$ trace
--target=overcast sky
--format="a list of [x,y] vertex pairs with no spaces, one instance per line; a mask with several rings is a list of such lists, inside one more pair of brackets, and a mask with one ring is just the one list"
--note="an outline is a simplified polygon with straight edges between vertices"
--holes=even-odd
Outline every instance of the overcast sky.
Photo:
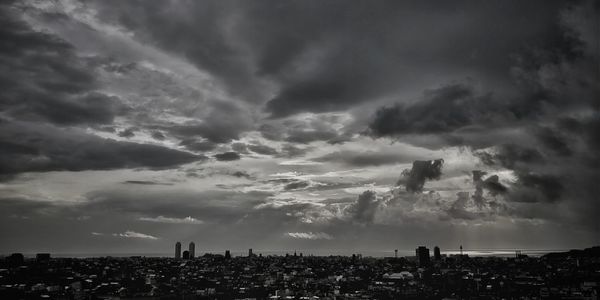
[[107,253],[129,252],[146,253],[171,252],[176,241],[196,243],[196,252],[253,249],[261,250],[382,251],[439,245],[443,249],[488,249],[493,248],[558,249],[584,247],[600,244],[600,82],[599,1],[272,1],[58,0],[54,1],[1,1],[0,19],[0,252]]

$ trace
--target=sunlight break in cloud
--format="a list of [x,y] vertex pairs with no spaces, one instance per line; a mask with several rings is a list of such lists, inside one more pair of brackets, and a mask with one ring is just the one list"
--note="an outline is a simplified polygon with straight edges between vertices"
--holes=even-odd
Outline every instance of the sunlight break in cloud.
[[159,216],[154,218],[146,217],[141,217],[137,220],[151,222],[163,223],[180,224],[201,224],[205,223],[201,220],[196,219],[190,216],[183,218],[173,218],[161,216]]
[[113,233],[112,235],[114,236],[128,238],[138,238],[145,239],[156,240],[159,238],[151,235],[140,233],[129,230],[128,230],[123,233]]
[[334,238],[330,235],[326,233],[322,232],[314,232],[316,233],[310,232],[288,232],[286,235],[293,238],[300,239],[319,240],[321,239],[330,240]]

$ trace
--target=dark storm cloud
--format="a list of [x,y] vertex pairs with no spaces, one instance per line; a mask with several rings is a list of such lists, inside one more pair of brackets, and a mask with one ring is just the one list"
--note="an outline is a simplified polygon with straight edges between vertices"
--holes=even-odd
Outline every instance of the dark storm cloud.
[[234,152],[225,152],[223,153],[215,154],[214,157],[219,161],[233,161],[241,159],[241,157],[238,153]]
[[253,129],[252,121],[247,114],[248,112],[237,103],[229,101],[217,101],[208,103],[200,108],[202,117],[198,117],[189,115],[195,119],[201,119],[201,121],[189,121],[182,124],[167,124],[154,126],[156,130],[160,130],[183,140],[197,138],[201,137],[215,144],[227,143],[233,140],[239,139],[242,132],[248,131]]
[[[134,32],[139,39],[151,42],[173,53],[177,53],[221,79],[234,94],[240,94],[250,101],[268,101],[265,109],[275,117],[287,116],[299,112],[320,112],[344,110],[356,104],[393,93],[427,79],[430,72],[452,76],[456,73],[477,75],[481,72],[489,72],[491,77],[504,77],[513,53],[532,43],[544,38],[550,39],[557,28],[555,22],[562,2],[535,1],[517,5],[508,5],[504,2],[458,3],[443,5],[429,3],[386,1],[374,3],[331,1],[325,4],[315,1],[291,1],[274,4],[269,1],[238,2],[222,1],[203,1],[190,3],[183,9],[175,2],[153,1],[135,2],[103,1],[96,4],[101,18],[122,24]],[[261,91],[261,80],[273,81],[280,87],[274,98]]]
[[217,144],[214,143],[210,141],[206,140],[199,141],[194,139],[181,140],[180,145],[185,147],[185,148],[190,150],[193,151],[203,152],[210,151],[217,147]]
[[370,133],[375,136],[392,136],[406,134],[414,134],[447,133],[466,126],[474,124],[482,125],[489,119],[491,114],[501,114],[490,100],[491,95],[475,96],[472,87],[461,84],[454,84],[425,92],[422,100],[410,105],[400,104],[390,107],[379,108],[370,126]]
[[483,189],[494,195],[501,195],[511,203],[528,203],[539,208],[542,217],[545,205],[560,203],[575,216],[569,221],[590,227],[595,222],[591,214],[600,212],[600,207],[595,200],[597,188],[591,182],[600,178],[600,160],[598,154],[598,96],[600,92],[597,69],[588,66],[598,66],[597,30],[592,27],[598,16],[598,7],[593,0],[566,4],[557,11],[545,11],[555,17],[543,20],[545,30],[512,51],[512,58],[505,61],[505,83],[486,87],[477,76],[475,82],[454,83],[426,92],[412,103],[399,99],[397,105],[380,107],[370,122],[369,133],[376,137],[389,137],[400,140],[425,140],[424,147],[429,140],[434,147],[455,146],[466,146],[487,165],[509,169],[515,177],[515,181],[504,186],[494,175],[480,181],[474,199],[483,199]]
[[0,120],[0,142],[3,146],[0,150],[0,169],[3,175],[9,175],[23,172],[36,171],[40,172],[66,170],[70,171],[93,170],[102,170],[145,167],[155,169],[168,168],[195,161],[202,161],[204,157],[159,146],[117,141],[93,136],[74,129],[61,129],[47,125],[43,126],[38,124]]
[[324,116],[322,120],[318,117],[312,120],[286,120],[282,122],[277,122],[264,124],[259,127],[262,136],[267,139],[277,141],[285,141],[298,144],[307,144],[316,141],[327,141],[332,144],[337,143],[343,143],[349,138],[342,135],[332,128],[332,124],[336,124],[336,119],[328,120]]
[[252,179],[252,176],[246,172],[244,171],[236,171],[231,174],[232,176],[240,178]]
[[483,171],[478,170],[474,170],[472,173],[472,178],[476,189],[472,197],[476,206],[480,209],[484,207],[486,200],[483,194],[486,189],[490,195],[495,196],[500,194],[504,194],[508,192],[508,188],[499,182],[499,177],[496,175],[492,175],[484,179],[482,178],[488,173]]
[[164,189],[158,190],[149,185],[147,190],[139,190],[133,191],[127,190],[95,191],[87,195],[88,202],[83,205],[80,209],[95,212],[117,212],[150,216],[186,217],[191,215],[196,218],[203,220],[223,219],[228,222],[232,222],[246,214],[254,206],[262,203],[272,194],[257,192],[242,193],[217,190],[208,190],[197,192],[178,189]]
[[561,132],[548,127],[544,127],[537,130],[536,135],[540,142],[544,144],[544,147],[549,148],[557,154],[563,156],[568,156],[573,154],[566,136]]
[[519,172],[515,191],[513,191],[513,195],[510,199],[514,201],[531,202],[551,202],[559,200],[564,190],[563,181],[559,176],[548,174],[538,174],[531,172]]
[[166,137],[165,136],[162,132],[158,131],[155,131],[151,133],[152,138],[156,139],[157,140],[161,140],[159,141],[165,140]]
[[135,135],[135,133],[138,129],[139,128],[131,127],[126,129],[118,133],[118,136],[128,138],[134,137]]
[[422,192],[426,180],[430,180],[439,179],[442,174],[442,169],[444,161],[443,159],[437,159],[435,160],[419,161],[414,161],[411,170],[403,170],[402,175],[397,184],[400,185],[405,185],[406,191],[411,192]]
[[405,155],[401,153],[387,153],[371,151],[362,152],[348,151],[339,151],[330,153],[314,159],[314,161],[323,162],[338,162],[357,167],[374,166],[387,165],[401,163],[406,163],[411,161],[415,158],[410,155]]
[[538,164],[542,163],[546,160],[543,154],[537,149],[526,146],[522,146],[514,144],[505,144],[497,146],[497,153],[493,155],[493,158],[499,162],[503,166],[510,169],[514,169],[518,167],[519,164]]
[[19,18],[19,11],[8,4],[0,4],[0,39],[4,41],[0,47],[0,87],[2,94],[0,101],[0,109],[4,114],[24,120],[46,121],[62,125],[112,123],[114,117],[125,113],[129,109],[122,104],[119,98],[105,95],[96,91],[98,87],[93,68],[83,59],[77,56],[73,47],[56,36],[34,30],[25,22]]
[[144,185],[174,185],[171,183],[167,183],[152,181],[131,180],[130,180],[128,180],[121,183],[125,184]]

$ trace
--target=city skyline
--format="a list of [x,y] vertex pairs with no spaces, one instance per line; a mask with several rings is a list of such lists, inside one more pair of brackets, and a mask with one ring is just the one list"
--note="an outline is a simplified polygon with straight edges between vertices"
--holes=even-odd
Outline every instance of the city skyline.
[[0,253],[161,253],[197,257],[209,251],[255,251],[342,252],[352,253],[410,251],[422,245],[430,251],[490,250],[566,250],[600,245],[600,185],[600,33],[598,1],[461,1],[440,3],[416,1],[233,1],[10,0],[0,3],[0,221]]

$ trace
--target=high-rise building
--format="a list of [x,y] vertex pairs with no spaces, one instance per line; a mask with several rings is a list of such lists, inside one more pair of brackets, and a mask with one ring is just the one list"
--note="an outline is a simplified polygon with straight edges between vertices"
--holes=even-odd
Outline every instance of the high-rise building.
[[181,244],[180,242],[176,242],[175,247],[175,257],[176,259],[180,259],[181,257]]
[[195,257],[195,244],[194,242],[190,242],[189,247],[189,258],[192,259]]
[[190,258],[190,254],[189,251],[185,250],[187,251],[183,251],[183,259],[187,259],[186,260]]
[[252,257],[253,256],[253,252],[251,247],[248,251],[248,257]]
[[225,259],[231,259],[231,257],[230,250],[226,250],[225,253]]
[[441,255],[440,248],[437,246],[435,246],[434,249],[434,260],[438,261],[441,260]]
[[394,252],[394,257],[397,258],[398,258],[398,249],[395,249]]
[[419,246],[416,250],[416,255],[418,262],[418,266],[423,267],[428,266],[430,262],[430,250],[424,246]]

